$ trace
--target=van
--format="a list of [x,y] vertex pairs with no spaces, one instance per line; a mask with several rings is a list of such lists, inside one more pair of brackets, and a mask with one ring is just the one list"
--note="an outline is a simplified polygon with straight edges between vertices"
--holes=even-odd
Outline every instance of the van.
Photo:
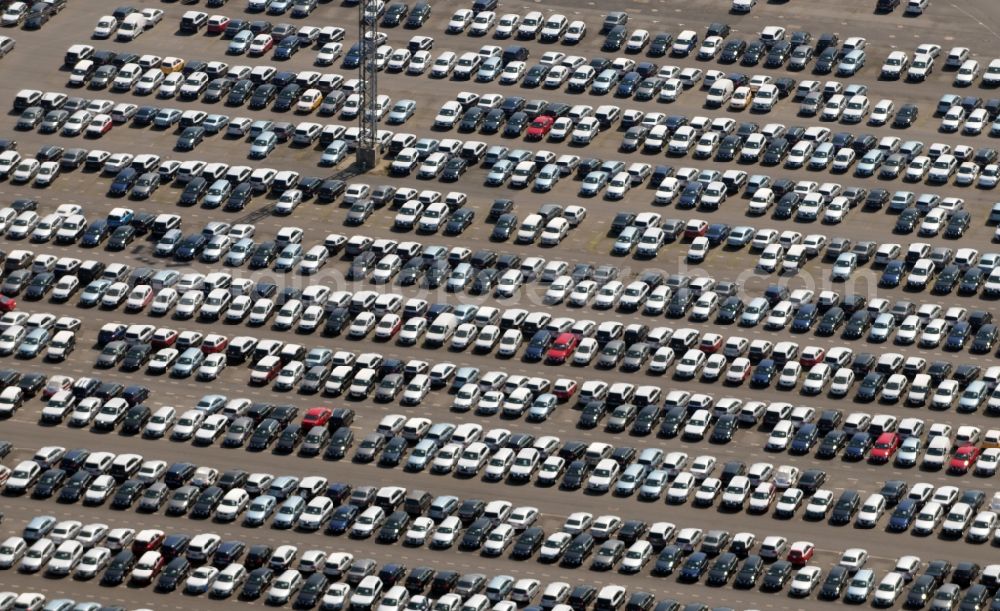
[[462,597],[454,593],[448,593],[436,600],[433,607],[434,611],[460,611],[462,604]]
[[196,33],[207,24],[207,13],[192,10],[184,13],[181,20],[180,27],[181,32],[188,33]]
[[13,104],[13,109],[19,112],[24,110],[31,106],[37,105],[40,101],[43,95],[41,91],[29,89],[21,89],[15,97]]
[[598,120],[601,130],[608,129],[618,121],[621,117],[621,110],[618,106],[610,105],[602,105],[597,108],[594,113],[594,118]]
[[64,330],[56,333],[47,348],[46,358],[52,361],[62,361],[69,357],[74,350],[76,341],[75,334],[70,331]]
[[442,313],[435,318],[428,329],[425,338],[426,343],[433,347],[439,347],[450,341],[458,325],[458,319],[454,314],[448,313]]
[[599,591],[594,608],[597,611],[616,611],[625,603],[626,591],[624,587],[616,585],[606,585]]
[[516,583],[511,593],[511,600],[517,603],[529,604],[535,598],[540,588],[540,582],[535,579],[519,579]]
[[610,388],[607,397],[607,402],[609,406],[614,407],[632,402],[635,391],[635,386],[627,383],[615,383]]
[[718,108],[726,104],[732,96],[734,89],[734,84],[732,80],[728,79],[719,79],[713,84],[708,93],[706,99],[706,105],[711,108]]
[[96,70],[97,66],[92,59],[81,60],[81,61],[74,65],[73,69],[69,77],[69,83],[71,86],[82,87]]
[[141,344],[150,342],[156,329],[155,325],[149,325],[135,324],[128,327],[125,334],[125,340],[128,345]]
[[796,273],[807,261],[806,247],[801,244],[795,244],[788,249],[782,262],[782,272]]
[[415,298],[411,298],[404,304],[403,313],[404,320],[407,320],[411,318],[425,316],[429,308],[429,304],[426,300]]
[[94,46],[83,44],[76,44],[69,47],[64,56],[64,66],[71,68],[76,65],[79,61],[86,59],[90,59],[93,55],[95,51]]
[[906,398],[907,405],[924,405],[932,388],[932,380],[929,374],[917,374],[913,379]]
[[614,449],[610,444],[599,442],[592,442],[587,448],[584,454],[584,459],[590,466],[596,466],[600,461],[610,457]]
[[501,56],[502,62],[505,66],[509,63],[515,61],[526,61],[530,55],[529,51],[526,47],[519,45],[512,45],[505,48]]
[[125,18],[117,30],[116,40],[122,42],[131,41],[138,37],[144,32],[148,25],[147,18],[141,13],[132,13]]
[[154,221],[151,230],[152,236],[155,238],[160,238],[172,229],[179,229],[181,225],[181,218],[179,215],[171,214],[159,214]]
[[579,404],[584,405],[592,401],[603,401],[607,395],[609,387],[607,383],[602,381],[587,381],[582,385],[579,397]]
[[952,445],[951,441],[947,436],[939,435],[930,439],[924,456],[922,465],[924,469],[938,469],[942,468],[947,460],[949,460]]

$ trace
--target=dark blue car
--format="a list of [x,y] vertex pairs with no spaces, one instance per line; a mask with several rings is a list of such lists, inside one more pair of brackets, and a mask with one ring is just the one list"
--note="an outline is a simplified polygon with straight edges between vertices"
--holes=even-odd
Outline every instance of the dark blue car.
[[699,551],[690,555],[683,565],[680,572],[679,579],[686,582],[694,582],[698,581],[707,569],[709,559],[707,554]]
[[885,268],[879,281],[879,285],[885,287],[895,287],[899,285],[905,272],[905,262],[901,261],[891,261]]
[[818,438],[818,429],[816,425],[812,423],[805,423],[798,430],[790,445],[789,452],[793,454],[803,455],[808,453],[817,442]]
[[770,385],[778,370],[775,361],[771,359],[764,359],[758,363],[750,377],[750,384],[755,387],[766,387]]
[[360,511],[358,506],[349,504],[340,506],[336,509],[327,525],[326,531],[330,534],[343,534],[352,527]]
[[631,97],[634,93],[642,79],[640,72],[632,71],[624,75],[617,88],[615,96],[620,97]]
[[535,362],[542,360],[554,340],[552,332],[545,330],[538,330],[531,339],[524,353],[524,359],[528,361]]
[[817,321],[818,315],[818,309],[816,305],[811,303],[807,303],[802,305],[796,313],[791,326],[792,331],[798,333],[804,333],[809,331]]
[[871,448],[873,444],[871,436],[866,432],[856,432],[850,439],[844,451],[844,457],[848,460],[859,461],[864,459]]
[[892,531],[900,532],[908,530],[912,524],[919,508],[916,501],[910,498],[904,498],[893,511],[890,517],[888,525],[888,529]]
[[954,326],[949,333],[946,339],[944,349],[952,351],[958,351],[964,349],[971,336],[971,324],[967,321],[959,321]]

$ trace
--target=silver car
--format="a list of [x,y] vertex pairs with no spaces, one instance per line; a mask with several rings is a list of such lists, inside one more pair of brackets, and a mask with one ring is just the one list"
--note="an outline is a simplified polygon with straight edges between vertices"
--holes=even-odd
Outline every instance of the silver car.
[[275,512],[277,505],[277,500],[274,496],[268,495],[260,495],[252,500],[245,514],[243,524],[246,526],[259,526],[264,524]]
[[272,523],[273,528],[285,529],[289,529],[293,527],[304,510],[307,502],[300,496],[296,496],[291,497],[282,503],[277,510],[276,515]]
[[201,365],[205,358],[205,355],[199,347],[189,347],[180,356],[172,368],[170,374],[172,377],[181,378],[186,378],[191,376]]

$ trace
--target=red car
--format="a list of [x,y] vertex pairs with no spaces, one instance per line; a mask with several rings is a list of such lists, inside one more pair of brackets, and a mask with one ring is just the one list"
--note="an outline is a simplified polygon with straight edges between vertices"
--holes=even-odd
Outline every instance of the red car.
[[86,132],[90,135],[97,134],[102,135],[107,133],[113,128],[113,121],[109,115],[97,115],[88,128]]
[[223,33],[231,20],[228,16],[220,15],[214,15],[208,19],[207,30],[210,33]]
[[151,344],[154,349],[158,349],[170,347],[174,345],[178,338],[179,333],[176,329],[160,328],[154,334],[151,341]]
[[820,347],[810,346],[804,350],[800,359],[800,364],[804,367],[811,367],[822,362],[826,354],[826,350]]
[[[144,576],[140,577],[133,573],[130,579],[135,585],[141,585],[144,583],[149,583],[157,579],[159,575],[165,567],[166,563],[166,559],[162,553],[157,552],[154,562],[149,568],[149,577]],[[139,558],[140,560],[143,554],[139,554]]]
[[564,363],[571,358],[579,344],[580,339],[576,334],[567,332],[559,335],[549,349],[546,356],[546,362],[552,364],[559,364]]
[[383,326],[380,322],[378,327],[376,329],[376,339],[382,341],[387,341],[392,339],[401,330],[402,324],[402,319],[396,315]]
[[202,341],[201,349],[204,354],[209,354],[225,352],[225,351],[229,344],[229,339],[225,336],[214,334],[210,334]]
[[251,367],[251,385],[266,385],[273,381],[280,373],[284,366],[280,358],[274,357],[264,357]]
[[0,311],[5,312],[10,312],[16,310],[16,300],[12,298],[5,295],[0,295]]
[[714,354],[722,347],[723,339],[721,335],[715,334],[707,334],[699,343],[698,349],[707,354]]
[[886,463],[890,461],[901,445],[901,438],[897,433],[891,432],[887,432],[881,434],[876,440],[874,446],[869,455],[869,461],[873,463]]
[[140,533],[143,537],[138,537],[133,541],[132,548],[133,553],[140,555],[148,551],[154,551],[159,549],[165,538],[165,532],[153,529]]
[[547,115],[543,115],[534,119],[534,120],[529,126],[526,133],[526,140],[541,140],[549,133],[555,121],[553,117]]
[[320,407],[309,408],[303,418],[302,427],[307,430],[315,426],[326,426],[332,415],[332,410],[328,408]]
[[574,380],[564,379],[562,380],[557,380],[553,388],[553,392],[560,401],[567,401],[578,391],[578,383]]
[[954,455],[949,464],[949,472],[959,474],[964,474],[974,467],[981,453],[981,449],[975,446],[969,445],[960,447]]
[[700,219],[690,219],[684,227],[684,240],[692,240],[698,237],[700,237],[708,233],[708,221],[704,221]]
[[790,563],[795,567],[800,568],[806,565],[812,559],[815,549],[814,543],[803,541],[797,541],[792,545],[787,558]]

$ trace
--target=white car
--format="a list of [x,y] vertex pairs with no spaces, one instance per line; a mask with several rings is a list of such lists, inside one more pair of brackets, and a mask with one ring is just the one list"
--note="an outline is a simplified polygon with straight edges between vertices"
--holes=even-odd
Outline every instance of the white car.
[[406,545],[415,546],[422,546],[429,538],[434,528],[434,522],[429,518],[421,516],[415,519],[411,524],[404,536],[404,541]]
[[462,531],[462,524],[460,520],[457,516],[449,516],[441,521],[435,530],[431,538],[431,547],[439,549],[448,548],[454,545]]

